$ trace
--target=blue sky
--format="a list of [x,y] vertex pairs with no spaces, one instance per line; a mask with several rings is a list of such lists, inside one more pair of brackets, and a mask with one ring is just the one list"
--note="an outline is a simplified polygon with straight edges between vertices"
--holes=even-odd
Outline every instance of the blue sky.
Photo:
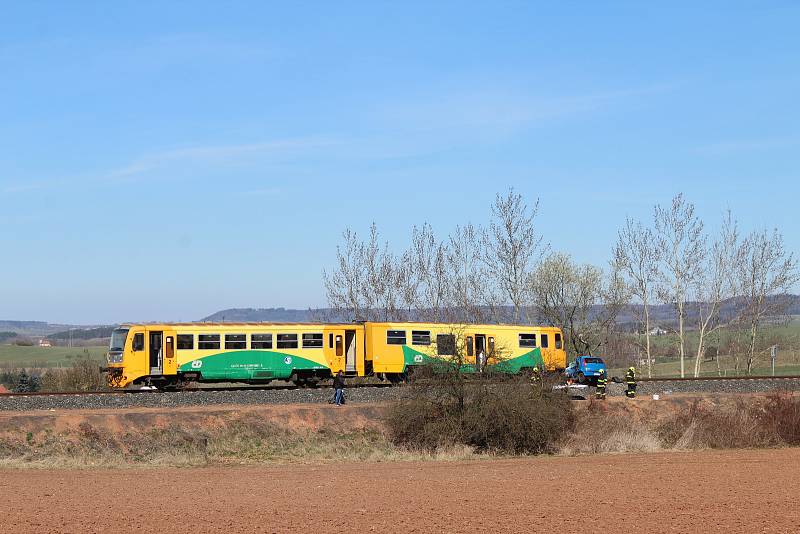
[[577,2],[227,2],[7,2],[0,18],[0,298],[0,318],[79,323],[197,319],[224,307],[305,307],[325,304],[320,269],[331,264],[341,231],[348,226],[364,233],[374,220],[391,243],[404,247],[411,225],[428,221],[443,235],[464,222],[484,223],[495,193],[512,186],[530,200],[541,198],[540,230],[551,244],[582,261],[604,264],[625,216],[649,217],[653,205],[683,191],[711,227],[729,207],[745,229],[780,227],[794,253],[800,251],[798,216],[800,145],[800,3],[770,0],[757,2]]

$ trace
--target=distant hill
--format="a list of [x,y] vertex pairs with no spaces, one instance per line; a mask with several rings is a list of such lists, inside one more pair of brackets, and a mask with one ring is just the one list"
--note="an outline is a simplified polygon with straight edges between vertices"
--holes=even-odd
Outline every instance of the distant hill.
[[[307,322],[325,320],[326,316],[333,320],[349,321],[349,318],[334,318],[331,309],[308,309],[264,308],[257,309],[251,308],[233,308],[219,311],[200,320],[214,322]],[[675,321],[674,315],[675,311],[671,304],[659,304],[651,307],[650,311],[652,324],[667,328],[671,327]],[[635,330],[638,325],[638,318],[641,313],[641,306],[633,304],[625,307],[618,317],[617,322],[625,329]],[[784,297],[770,297],[770,299],[785,298],[789,299],[787,315],[800,315],[800,295],[788,295]],[[513,322],[513,307],[503,306],[500,312],[502,322]],[[723,303],[722,310],[723,316],[732,314],[737,302],[732,299]],[[696,310],[690,303],[687,307],[687,321],[693,323],[696,317]],[[690,329],[694,324],[688,324]]]
[[115,328],[115,324],[110,326],[106,326],[91,328],[79,328],[53,333],[48,335],[48,338],[56,340],[67,340],[71,339],[76,340],[101,339],[106,338],[110,338],[112,330]]
[[310,322],[316,311],[307,309],[265,308],[256,309],[252,308],[233,308],[219,311],[204,318],[200,321],[215,322]]
[[54,333],[66,330],[70,328],[91,328],[98,325],[90,325],[76,326],[65,324],[53,324],[41,321],[0,320],[0,331],[14,332],[20,336],[37,337],[44,337]]

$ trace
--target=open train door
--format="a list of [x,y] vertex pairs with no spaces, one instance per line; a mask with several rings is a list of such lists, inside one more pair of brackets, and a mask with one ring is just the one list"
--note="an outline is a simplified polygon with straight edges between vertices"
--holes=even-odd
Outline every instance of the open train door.
[[344,330],[344,342],[345,364],[345,373],[349,374],[358,372],[356,363],[357,357],[357,341],[356,330]]

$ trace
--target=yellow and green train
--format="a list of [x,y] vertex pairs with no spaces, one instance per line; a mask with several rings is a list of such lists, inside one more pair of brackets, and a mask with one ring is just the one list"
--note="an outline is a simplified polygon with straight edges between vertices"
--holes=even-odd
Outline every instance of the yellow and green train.
[[147,384],[162,388],[190,382],[228,382],[267,383],[273,380],[284,380],[302,384],[314,383],[342,371],[348,376],[376,376],[391,381],[400,381],[416,367],[437,362],[458,360],[464,372],[491,369],[508,373],[524,372],[537,367],[551,371],[563,370],[567,363],[562,333],[559,328],[527,325],[485,325],[397,322],[327,323],[227,323],[178,323],[122,325],[113,331],[108,356],[107,374],[109,386],[119,388]]

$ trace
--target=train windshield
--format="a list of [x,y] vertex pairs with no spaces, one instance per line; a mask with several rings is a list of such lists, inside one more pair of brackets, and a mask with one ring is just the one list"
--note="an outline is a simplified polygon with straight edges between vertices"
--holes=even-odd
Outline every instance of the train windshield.
[[129,330],[120,328],[112,331],[111,339],[109,347],[109,352],[123,352],[127,335]]

